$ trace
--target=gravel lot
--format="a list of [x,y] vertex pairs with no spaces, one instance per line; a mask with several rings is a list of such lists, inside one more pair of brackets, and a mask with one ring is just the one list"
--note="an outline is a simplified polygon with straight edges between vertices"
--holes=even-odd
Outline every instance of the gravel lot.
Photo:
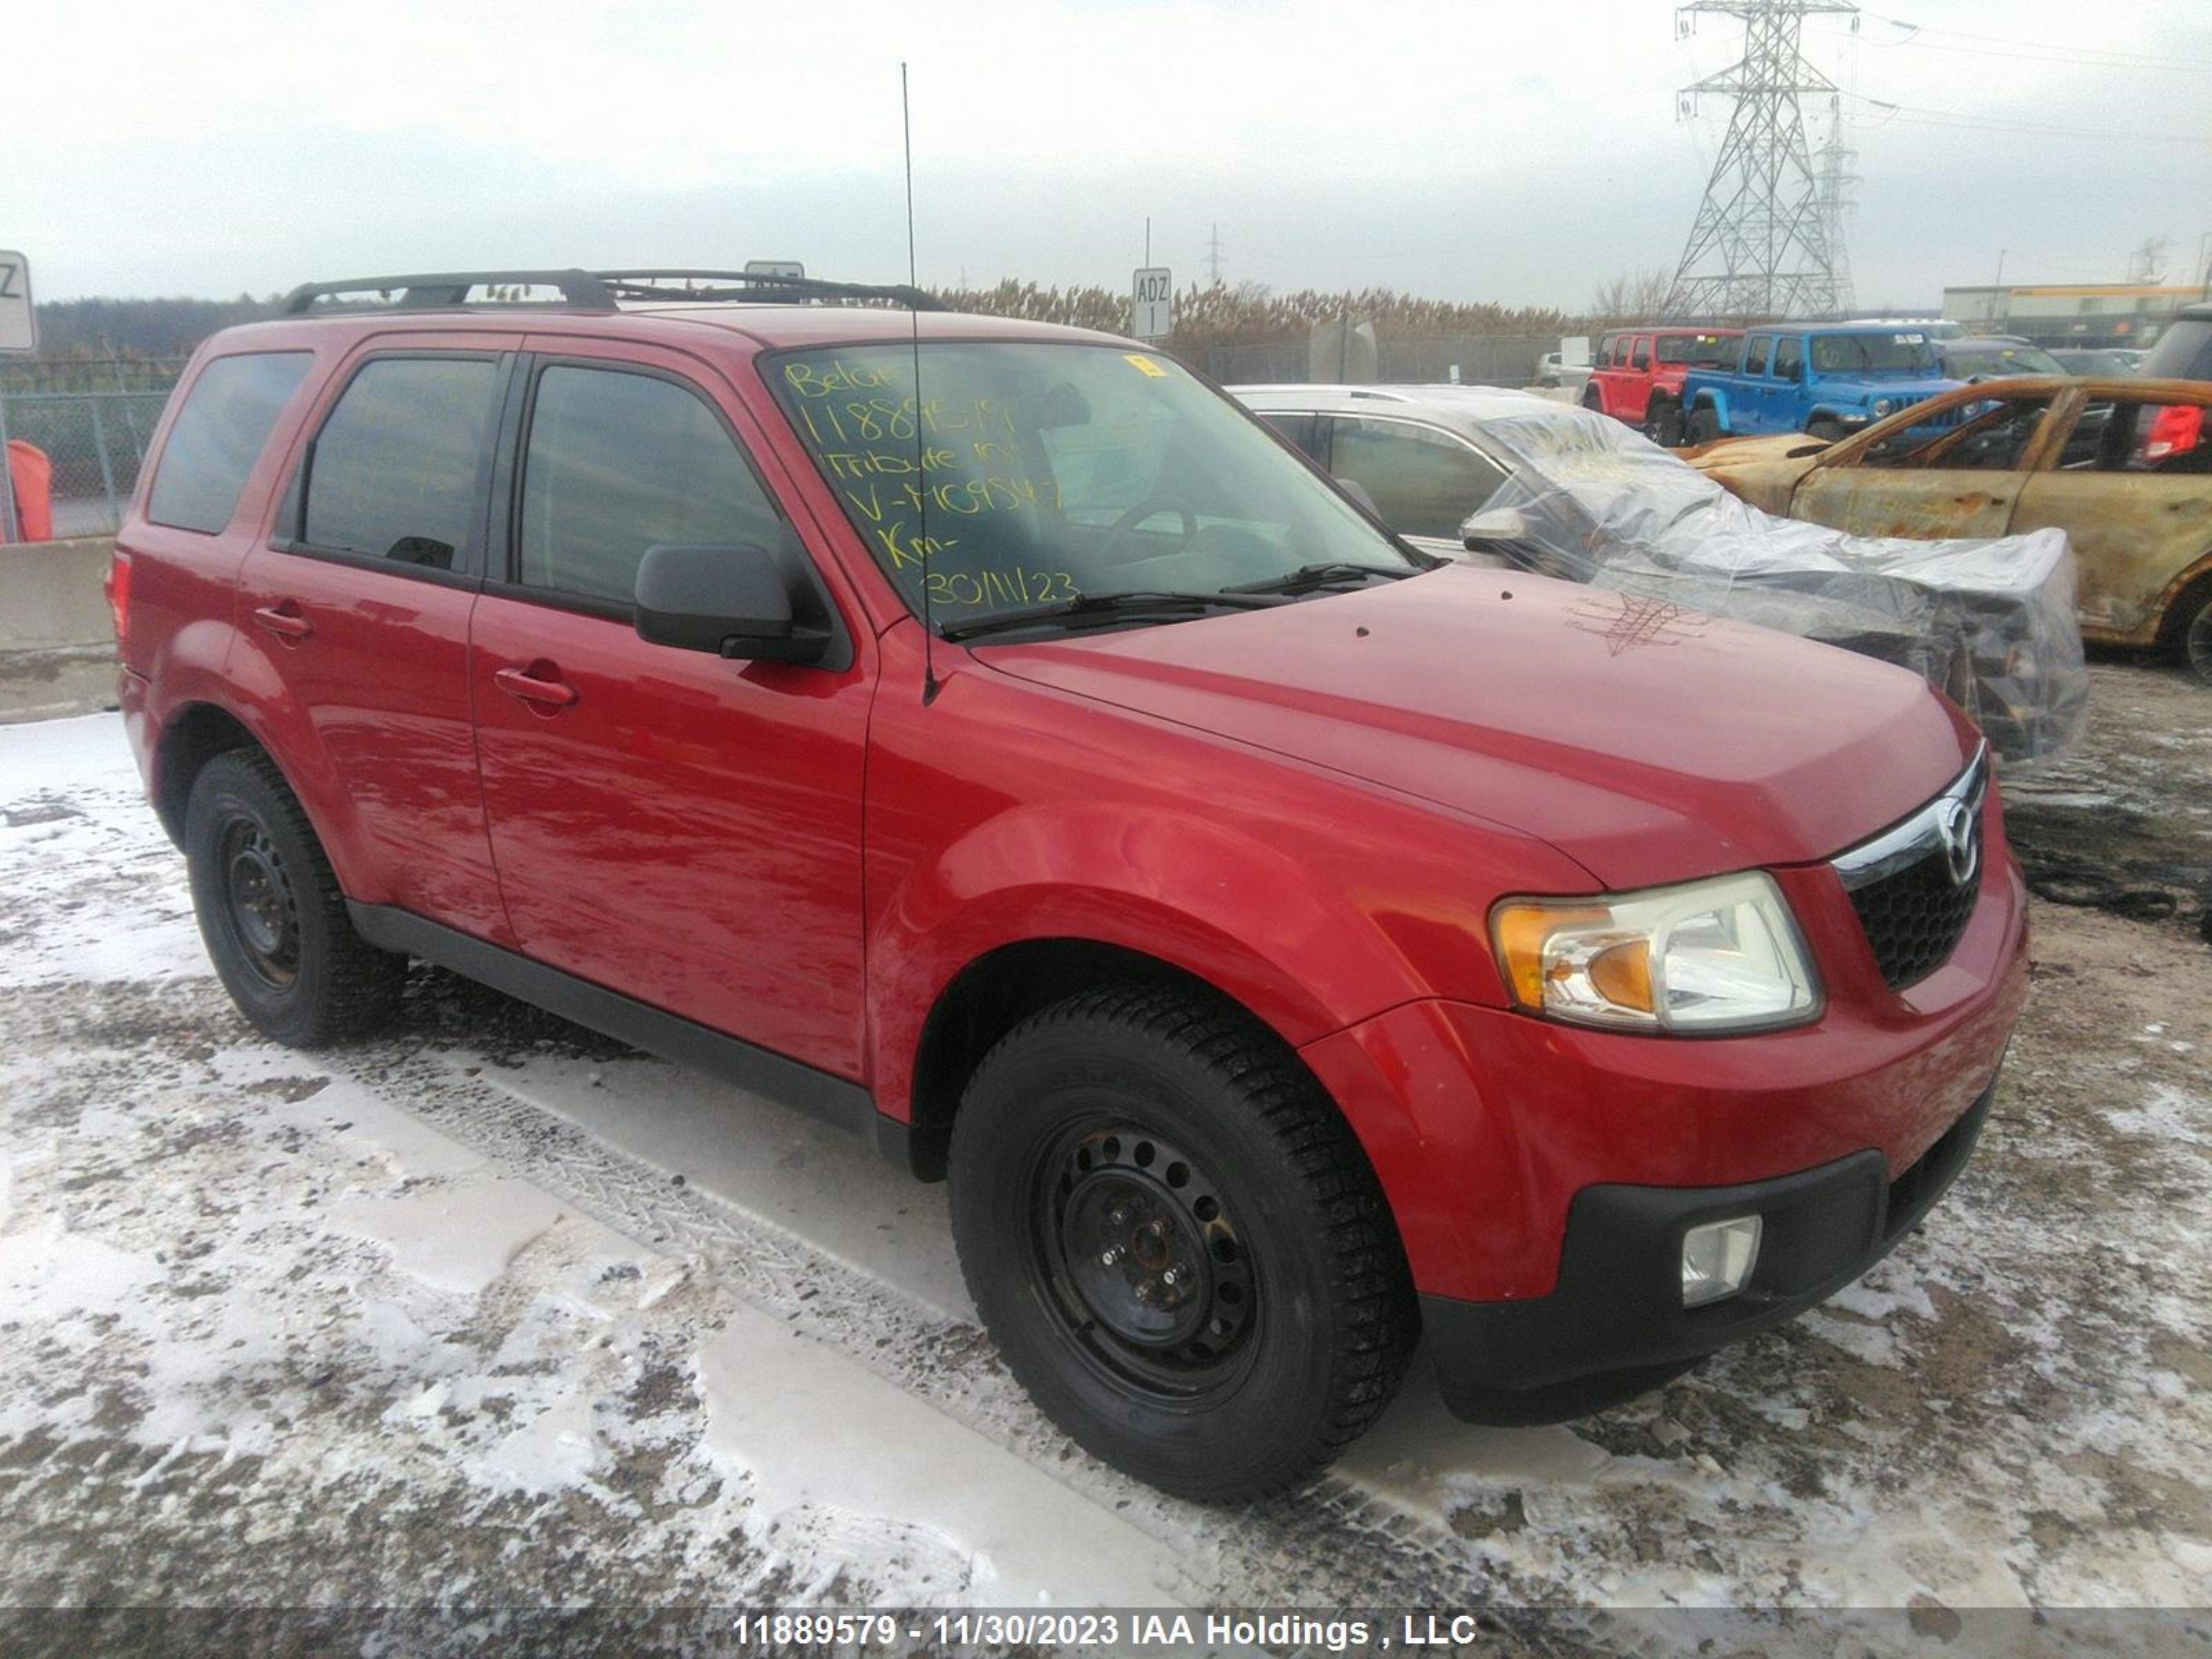
[[1631,1406],[1566,1428],[1482,1431],[1450,1422],[1422,1378],[1332,1479],[1300,1499],[1226,1514],[1161,1498],[1078,1454],[1028,1407],[976,1328],[952,1260],[941,1190],[905,1183],[860,1143],[435,972],[417,969],[400,1031],[357,1049],[306,1056],[250,1035],[204,966],[176,856],[143,805],[113,715],[0,727],[0,1608],[100,1602],[176,1607],[1255,1604],[1565,1608],[1523,1627],[1541,1650],[1656,1650],[1674,1606],[1914,1608],[1898,1636],[1840,1650],[1955,1651],[1954,1610],[2203,1606],[2212,1574],[2212,951],[2199,930],[2212,853],[2212,693],[2165,668],[2099,665],[2087,754],[2016,790],[2019,832],[2075,904],[2036,903],[2033,996],[1982,1148],[1949,1199],[1887,1263],[1832,1304]]

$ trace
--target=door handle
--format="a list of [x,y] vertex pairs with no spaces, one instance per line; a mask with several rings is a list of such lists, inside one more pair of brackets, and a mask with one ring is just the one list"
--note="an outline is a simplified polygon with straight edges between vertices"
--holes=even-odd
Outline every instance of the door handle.
[[574,705],[578,700],[577,690],[564,682],[548,677],[553,672],[550,665],[532,664],[532,668],[545,670],[544,676],[514,667],[497,670],[492,678],[500,690],[520,700],[558,709]]
[[312,622],[293,608],[290,600],[279,605],[258,608],[252,613],[256,623],[266,631],[282,639],[296,642],[307,639],[313,632]]

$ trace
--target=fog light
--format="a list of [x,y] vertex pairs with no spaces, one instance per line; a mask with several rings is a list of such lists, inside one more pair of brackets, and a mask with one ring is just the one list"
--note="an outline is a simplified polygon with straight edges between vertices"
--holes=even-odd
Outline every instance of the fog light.
[[1698,1307],[1737,1293],[1745,1286],[1756,1264],[1762,1231],[1760,1217],[1755,1215],[1697,1226],[1686,1231],[1683,1240],[1681,1262],[1682,1299],[1685,1308]]

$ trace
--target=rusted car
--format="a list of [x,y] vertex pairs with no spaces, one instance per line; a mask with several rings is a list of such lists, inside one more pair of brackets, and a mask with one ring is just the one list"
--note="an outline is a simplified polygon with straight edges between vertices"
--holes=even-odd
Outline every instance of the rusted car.
[[1795,436],[1723,441],[1689,454],[1692,463],[1743,500],[1768,512],[1875,537],[1994,537],[2055,526],[2066,532],[2078,562],[2077,603],[2082,635],[2091,641],[2183,651],[2199,675],[2212,682],[2212,381],[2108,377],[2031,377],[1989,381],[1938,395],[1832,445]]

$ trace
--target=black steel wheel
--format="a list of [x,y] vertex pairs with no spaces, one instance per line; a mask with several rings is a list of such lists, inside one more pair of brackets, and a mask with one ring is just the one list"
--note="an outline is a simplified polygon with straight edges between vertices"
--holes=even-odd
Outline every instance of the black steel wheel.
[[186,806],[184,843],[196,912],[209,957],[234,1002],[251,1022],[271,1037],[294,1046],[312,1047],[368,1033],[396,1006],[406,959],[371,947],[354,930],[335,876],[301,807],[272,762],[258,750],[237,750],[215,757],[195,776]]
[[1276,1037],[1237,1008],[1194,988],[1154,984],[1108,988],[1073,997],[1030,1017],[1000,1041],[971,1078],[953,1127],[950,1175],[954,1236],[970,1293],[1010,1367],[1044,1410],[1085,1449],[1162,1489],[1207,1503],[1245,1502],[1302,1485],[1366,1427],[1395,1392],[1418,1320],[1395,1228],[1362,1149],[1331,1101]]
[[1045,1150],[1044,1165],[1031,1179],[1036,1199],[1031,1244],[1064,1338],[1121,1383],[1164,1400],[1188,1399],[1231,1386],[1251,1351],[1248,1341],[1258,1309],[1258,1286],[1223,1190],[1200,1164],[1160,1134],[1109,1114],[1089,1124],[1076,1124]]
[[241,963],[266,987],[280,993],[296,982],[299,972],[299,907],[290,873],[266,826],[256,818],[239,812],[223,821],[218,853],[224,887],[221,922]]

